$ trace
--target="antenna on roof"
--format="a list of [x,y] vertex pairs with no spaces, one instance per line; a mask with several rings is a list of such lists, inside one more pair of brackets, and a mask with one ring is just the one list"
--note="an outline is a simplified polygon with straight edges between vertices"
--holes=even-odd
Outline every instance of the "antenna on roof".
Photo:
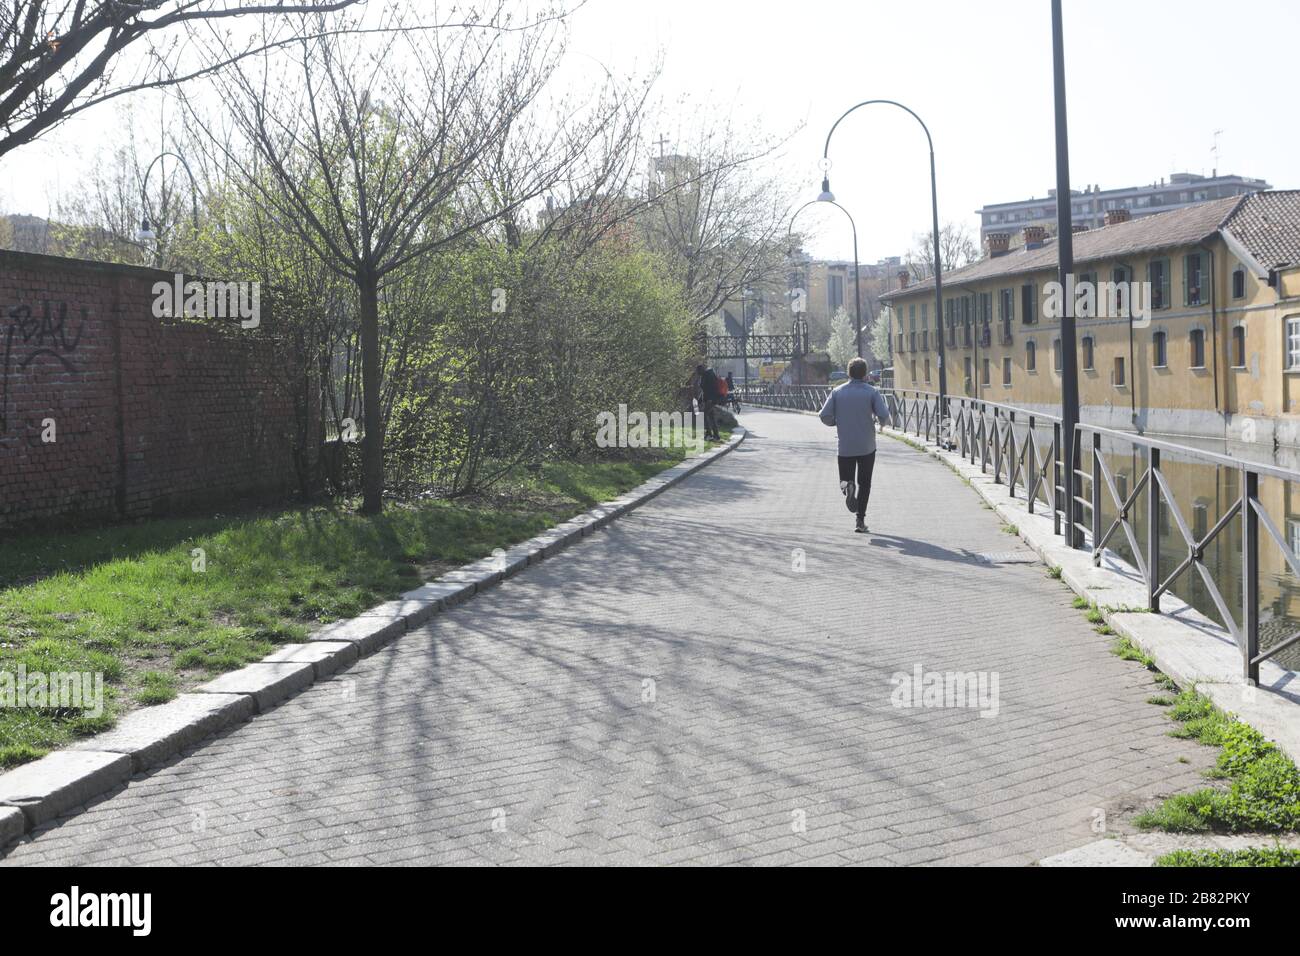
[[1213,130],[1213,144],[1211,150],[1214,157],[1213,171],[1213,175],[1217,177],[1217,168],[1220,163],[1219,137],[1224,131],[1220,129]]

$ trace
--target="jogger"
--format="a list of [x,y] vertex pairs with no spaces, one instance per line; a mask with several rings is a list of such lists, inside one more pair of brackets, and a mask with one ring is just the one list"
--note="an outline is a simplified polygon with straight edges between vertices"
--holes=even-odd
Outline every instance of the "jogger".
[[831,392],[818,416],[826,425],[836,427],[838,435],[838,459],[841,487],[847,506],[856,516],[855,532],[866,532],[865,513],[870,493],[876,451],[875,420],[886,426],[891,420],[887,404],[882,394],[865,381],[867,367],[864,359],[857,357],[850,362],[848,368],[849,380]]

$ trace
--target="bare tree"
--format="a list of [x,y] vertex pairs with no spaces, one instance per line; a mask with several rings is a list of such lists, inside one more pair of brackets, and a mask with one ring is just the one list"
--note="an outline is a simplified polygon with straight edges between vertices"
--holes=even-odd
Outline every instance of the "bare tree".
[[[380,27],[384,41],[381,47],[354,32],[317,29],[295,46],[287,68],[274,68],[267,59],[256,73],[240,65],[217,76],[218,92],[249,152],[223,144],[233,167],[278,223],[295,231],[323,264],[355,286],[359,300],[364,428],[363,463],[363,513],[381,512],[384,483],[380,295],[413,263],[472,234],[492,220],[532,199],[548,178],[538,172],[532,189],[522,183],[509,201],[495,207],[462,209],[465,193],[482,158],[493,150],[550,77],[561,47],[554,16],[517,31],[503,1],[473,27],[452,31],[409,31],[400,8],[385,10]],[[482,309],[489,309],[493,290],[483,289]]]
[[[62,255],[161,267],[180,266],[183,250],[193,253],[193,219],[203,205],[203,180],[193,184],[174,156],[193,152],[168,135],[162,113],[157,118],[161,133],[155,141],[141,134],[136,114],[130,107],[119,109],[116,125],[121,135],[102,148],[84,179],[58,197],[56,221],[52,226],[56,247]],[[147,246],[135,238],[143,218],[147,218],[157,233],[157,241]],[[155,156],[159,157],[150,177],[154,199],[144,195],[145,173]],[[202,178],[203,169],[196,165],[193,171]],[[193,267],[192,258],[184,267]]]
[[751,284],[784,282],[787,231],[793,196],[788,179],[775,163],[782,140],[750,141],[730,124],[707,121],[696,132],[681,139],[676,153],[651,157],[647,197],[651,202],[640,223],[647,246],[657,254],[684,291],[689,310],[700,323]]
[[[976,260],[979,256],[979,247],[964,223],[950,222],[940,228],[940,257],[945,273],[958,269]],[[919,238],[905,257],[905,264],[914,280],[922,280],[933,276],[933,230]]]
[[[174,64],[186,61],[185,40],[189,28],[230,22],[247,17],[265,20],[291,14],[337,12],[363,0],[333,0],[289,2],[257,2],[250,0],[11,0],[0,7],[0,156],[38,138],[68,118],[105,101],[132,91],[166,86],[212,72],[235,60],[285,44],[293,37],[279,34],[227,50],[226,58],[206,61],[197,69],[178,74]],[[131,49],[144,55],[131,64],[124,55]]]
[[[475,184],[473,211],[482,216],[493,209],[504,210],[491,225],[511,250],[539,246],[555,240],[563,241],[570,254],[582,252],[606,238],[621,233],[647,202],[636,196],[634,186],[643,173],[643,133],[651,91],[660,71],[657,65],[642,76],[620,79],[607,71],[600,86],[586,97],[569,91],[557,99],[539,99],[512,121],[507,134],[482,155]],[[533,208],[523,200],[543,195],[546,202]]]

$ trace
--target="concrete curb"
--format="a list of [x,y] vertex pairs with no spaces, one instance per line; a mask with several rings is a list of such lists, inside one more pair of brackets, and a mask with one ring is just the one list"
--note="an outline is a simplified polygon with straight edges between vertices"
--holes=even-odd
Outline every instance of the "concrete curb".
[[1256,728],[1300,765],[1300,698],[1294,676],[1270,660],[1261,666],[1259,687],[1248,686],[1241,674],[1241,655],[1233,638],[1222,626],[1171,594],[1163,595],[1160,615],[1146,612],[1146,588],[1138,572],[1109,550],[1103,553],[1101,567],[1093,567],[1091,552],[1069,549],[1054,531],[1051,515],[1029,512],[1024,497],[1010,498],[1005,484],[999,484],[967,460],[891,428],[881,431],[947,464],[975,490],[1005,524],[1016,527],[1018,535],[1049,567],[1061,568],[1061,580],[1075,592],[1097,606],[1105,621],[1117,634],[1129,639],[1155,661],[1156,665],[1182,687],[1199,689],[1218,707]]
[[212,734],[264,713],[313,684],[425,623],[439,613],[553,555],[641,505],[737,447],[748,434],[738,427],[726,443],[668,468],[617,499],[600,504],[502,553],[468,564],[351,619],[324,626],[301,644],[284,645],[262,660],[223,675],[166,704],[135,711],[106,733],[0,775],[0,850],[38,826],[82,805],[126,782],[134,774],[156,766]]
[[1226,851],[1278,847],[1293,849],[1300,848],[1300,837],[1284,834],[1180,834],[1160,832],[1126,834],[1100,839],[1080,847],[1039,860],[1034,865],[1048,867],[1153,867],[1159,857],[1180,850],[1200,851],[1209,850]]

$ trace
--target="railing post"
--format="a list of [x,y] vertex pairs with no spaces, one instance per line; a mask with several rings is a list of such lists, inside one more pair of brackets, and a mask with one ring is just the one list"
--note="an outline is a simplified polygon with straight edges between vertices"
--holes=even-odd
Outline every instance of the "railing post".
[[974,417],[973,418],[974,410],[972,405],[968,405],[966,409],[967,433],[967,450],[971,465],[975,465],[976,445],[976,435]]
[[1050,497],[1052,503],[1054,534],[1058,535],[1062,534],[1061,525],[1061,484],[1060,469],[1061,427],[1060,423],[1054,423],[1051,453],[1051,487],[1052,491]]
[[[1025,486],[1027,491],[1028,509],[1031,515],[1034,511],[1037,495],[1035,476],[1037,468],[1038,448],[1036,440],[1036,416],[1030,415],[1028,419],[1028,429],[1025,443],[1022,447],[1022,451],[1027,459],[1026,478]],[[1014,495],[1014,483],[1012,483],[1012,492]]]
[[988,463],[988,446],[989,440],[987,410],[987,406],[981,403],[980,420],[981,439],[980,444],[980,464],[981,474],[985,474]]
[[1002,472],[1003,450],[1002,433],[998,426],[999,416],[998,409],[995,405],[994,412],[994,465],[995,469],[994,482],[996,484],[1002,483]]
[[1149,449],[1149,470],[1147,486],[1147,535],[1148,609],[1154,613],[1160,613],[1160,601],[1156,592],[1159,585],[1159,487],[1156,477],[1160,467],[1160,450],[1153,447]]
[[1244,676],[1251,686],[1257,685],[1259,680],[1259,663],[1254,660],[1259,652],[1259,545],[1258,516],[1255,509],[1258,501],[1258,474],[1243,467],[1243,487],[1241,504],[1243,520],[1243,664]]
[[1092,478],[1091,483],[1093,562],[1095,567],[1100,567],[1101,561],[1101,551],[1100,544],[1102,533],[1102,517],[1101,513],[1102,497],[1101,491],[1102,485],[1101,453],[1102,443],[1100,433],[1093,433],[1092,446]]

